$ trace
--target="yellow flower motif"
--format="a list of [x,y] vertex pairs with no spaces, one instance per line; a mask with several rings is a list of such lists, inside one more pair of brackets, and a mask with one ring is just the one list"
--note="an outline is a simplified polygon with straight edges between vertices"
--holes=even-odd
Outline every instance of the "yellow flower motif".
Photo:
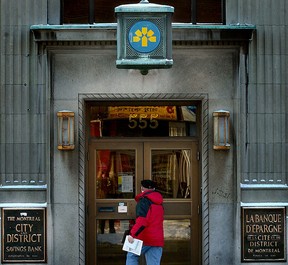
[[141,32],[139,29],[135,32],[135,36],[133,36],[133,42],[137,42],[141,41],[142,48],[143,47],[147,47],[149,41],[152,42],[156,42],[156,36],[152,36],[154,35],[154,31],[150,29],[149,31],[147,27],[142,27]]

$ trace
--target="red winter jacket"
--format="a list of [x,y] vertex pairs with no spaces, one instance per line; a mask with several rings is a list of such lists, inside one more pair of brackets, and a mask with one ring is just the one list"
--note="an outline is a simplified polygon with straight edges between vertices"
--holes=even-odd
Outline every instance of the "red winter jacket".
[[135,223],[130,232],[131,236],[139,239],[143,241],[143,245],[150,246],[155,246],[164,247],[164,235],[163,222],[164,218],[163,199],[162,195],[160,193],[153,190],[146,190],[140,194],[135,197],[137,203],[136,210],[136,219]]

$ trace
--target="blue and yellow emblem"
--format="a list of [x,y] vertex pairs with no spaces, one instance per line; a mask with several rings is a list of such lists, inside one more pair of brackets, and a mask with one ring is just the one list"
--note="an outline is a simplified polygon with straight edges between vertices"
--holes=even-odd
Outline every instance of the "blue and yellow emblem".
[[129,38],[128,36],[129,42],[130,44],[133,49],[141,53],[149,53],[156,49],[159,45],[161,36],[160,37],[160,32],[157,26],[153,23],[149,21],[139,21],[132,26],[129,32]]

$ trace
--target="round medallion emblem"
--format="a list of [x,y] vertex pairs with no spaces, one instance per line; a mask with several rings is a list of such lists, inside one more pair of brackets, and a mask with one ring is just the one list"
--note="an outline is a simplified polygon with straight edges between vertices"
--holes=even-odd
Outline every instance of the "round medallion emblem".
[[149,21],[139,21],[134,24],[131,28],[129,32],[129,36],[128,37],[129,43],[134,50],[141,53],[149,53],[156,49],[158,46],[160,42],[160,32],[157,26],[153,23]]

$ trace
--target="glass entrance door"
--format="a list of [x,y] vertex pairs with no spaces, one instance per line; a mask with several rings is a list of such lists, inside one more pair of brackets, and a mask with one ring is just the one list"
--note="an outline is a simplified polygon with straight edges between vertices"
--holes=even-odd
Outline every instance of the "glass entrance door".
[[[198,150],[197,141],[186,140],[176,141],[170,139],[166,141],[152,140],[115,140],[98,139],[90,141],[89,150],[89,171],[87,185],[87,225],[86,244],[87,248],[86,264],[92,265],[125,264],[126,253],[122,249],[122,239],[125,231],[132,225],[135,218],[135,203],[134,198],[140,191],[141,179],[151,179],[157,183],[157,190],[164,196],[165,222],[164,220],[165,245],[161,264],[166,265],[173,264],[190,265],[199,264],[200,256],[200,219],[198,215],[199,199],[199,183],[197,154]],[[146,263],[141,260],[142,265]]]

